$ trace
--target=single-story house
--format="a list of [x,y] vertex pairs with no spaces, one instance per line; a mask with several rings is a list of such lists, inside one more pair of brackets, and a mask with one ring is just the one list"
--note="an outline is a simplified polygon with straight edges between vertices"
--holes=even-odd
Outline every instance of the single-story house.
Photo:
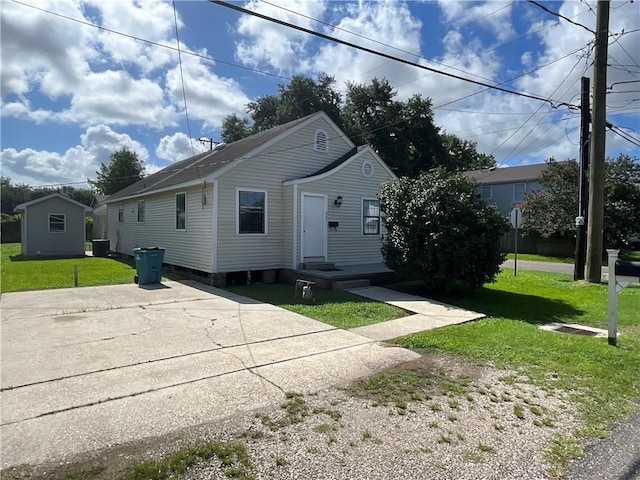
[[113,251],[130,255],[134,247],[157,246],[165,249],[164,263],[205,274],[213,284],[223,285],[230,273],[293,270],[323,263],[346,266],[382,264],[381,243],[384,228],[377,195],[382,183],[396,180],[396,176],[370,146],[356,146],[331,120],[323,111],[231,143],[219,145],[212,150],[173,164],[110,196],[106,201],[108,209],[108,237]]
[[86,231],[85,226],[86,215],[92,211],[91,207],[74,200],[61,193],[54,193],[20,204],[15,207],[14,211],[21,214],[21,246],[22,254],[26,256],[80,256],[85,254]]
[[538,182],[540,177],[547,167],[547,163],[506,167],[467,171],[462,174],[466,177],[475,180],[478,184],[481,197],[488,203],[496,205],[501,214],[508,215],[514,207],[522,203],[525,194],[545,188]]

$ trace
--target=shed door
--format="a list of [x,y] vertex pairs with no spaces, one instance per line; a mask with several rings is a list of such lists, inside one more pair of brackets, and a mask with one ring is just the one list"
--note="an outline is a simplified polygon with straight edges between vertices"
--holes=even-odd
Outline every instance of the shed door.
[[318,257],[326,258],[326,228],[325,215],[326,197],[322,195],[315,195],[303,194],[303,206],[302,211],[303,215],[302,226],[302,248],[303,258]]

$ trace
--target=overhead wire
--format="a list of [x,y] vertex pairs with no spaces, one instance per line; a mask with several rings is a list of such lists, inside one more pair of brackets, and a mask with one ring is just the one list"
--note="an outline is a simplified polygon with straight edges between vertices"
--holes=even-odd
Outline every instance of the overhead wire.
[[512,94],[548,103],[556,108],[560,106],[566,106],[570,108],[580,108],[576,105],[572,105],[565,102],[557,101],[549,99],[525,92],[511,90],[457,75],[439,70],[404,59],[397,57],[349,42],[309,29],[253,11],[247,9],[221,0],[207,0],[211,3],[262,19],[274,23],[291,28],[336,43],[360,50],[375,55],[424,70],[430,71],[451,78]]
[[539,3],[533,0],[527,0],[527,2],[532,4],[547,12],[564,20],[572,24],[580,27],[584,29],[593,34],[596,32],[592,30],[584,25],[574,21],[567,17],[551,10]]

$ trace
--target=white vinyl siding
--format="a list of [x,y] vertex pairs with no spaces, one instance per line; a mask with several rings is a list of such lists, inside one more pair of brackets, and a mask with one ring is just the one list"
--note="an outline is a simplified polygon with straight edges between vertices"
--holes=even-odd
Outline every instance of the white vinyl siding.
[[185,193],[186,206],[185,204],[187,230],[176,230],[176,192],[166,192],[145,197],[145,223],[137,223],[137,198],[124,203],[124,223],[117,223],[118,208],[117,204],[108,204],[108,236],[111,248],[127,255],[132,255],[132,248],[146,246],[157,246],[165,249],[164,263],[180,266],[206,272],[212,272],[213,256],[213,235],[212,231],[213,201],[202,202],[203,194],[208,199],[213,199],[213,185],[209,183],[204,191],[200,185],[179,193]]
[[[335,132],[324,118],[320,118],[315,122],[309,124],[261,152],[254,158],[249,158],[228,171],[219,178],[218,247],[218,259],[217,268],[219,272],[228,272],[244,270],[291,268],[292,258],[292,189],[283,186],[283,181],[304,177],[314,173],[352,149],[352,145],[342,138],[336,136],[327,145],[329,153],[317,152],[314,147],[315,132],[320,129],[329,132]],[[237,234],[236,189],[248,184],[253,188],[263,189],[267,194],[268,201],[267,224],[267,234]]]
[[[327,194],[329,198],[327,216],[327,222],[338,222],[337,228],[328,230],[328,254],[327,261],[332,262],[339,266],[379,263],[383,262],[381,251],[381,235],[362,235],[362,198],[375,198],[382,183],[395,180],[382,166],[371,153],[365,152],[337,172],[322,179],[298,185],[298,205],[302,201],[301,192],[314,192]],[[362,166],[365,160],[371,162],[374,167],[372,177],[363,177]],[[339,195],[344,198],[340,209],[335,206],[334,201]],[[301,255],[299,242],[296,249],[297,259]],[[298,230],[300,223],[300,208],[297,216]],[[385,233],[384,226],[381,221],[381,234]]]

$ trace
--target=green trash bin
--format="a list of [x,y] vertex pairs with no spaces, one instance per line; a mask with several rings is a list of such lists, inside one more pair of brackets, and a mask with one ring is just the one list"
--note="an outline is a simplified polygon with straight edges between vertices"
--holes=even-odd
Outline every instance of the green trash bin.
[[139,247],[132,250],[134,255],[136,266],[136,274],[133,281],[139,285],[154,284],[161,282],[162,274],[162,265],[164,257],[165,248],[153,247]]

